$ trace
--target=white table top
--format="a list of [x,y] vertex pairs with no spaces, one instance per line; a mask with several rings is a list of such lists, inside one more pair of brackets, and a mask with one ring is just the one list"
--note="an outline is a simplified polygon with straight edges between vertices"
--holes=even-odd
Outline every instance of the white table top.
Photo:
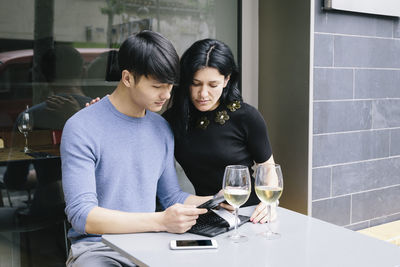
[[[103,235],[103,242],[131,260],[140,266],[226,266],[232,267],[236,266],[297,267],[382,267],[400,267],[400,248],[390,243],[375,239],[347,229],[340,227],[282,208],[278,208],[278,218],[276,222],[271,223],[271,229],[280,233],[282,238],[274,240],[267,240],[256,234],[265,230],[265,225],[247,223],[240,227],[240,231],[249,237],[249,241],[237,244],[225,239],[227,233],[214,237],[218,243],[218,249],[198,250],[170,250],[169,245],[170,240],[179,239],[207,239],[205,237],[188,233],[183,234],[157,233],[151,233],[108,235]],[[241,208],[240,214],[250,215],[254,207]]]

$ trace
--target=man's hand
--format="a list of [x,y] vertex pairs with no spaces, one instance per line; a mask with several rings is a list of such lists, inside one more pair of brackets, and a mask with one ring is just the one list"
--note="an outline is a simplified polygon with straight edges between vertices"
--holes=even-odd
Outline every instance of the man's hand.
[[207,212],[207,209],[199,209],[191,205],[176,204],[166,209],[163,213],[163,224],[165,227],[167,232],[174,233],[183,233],[187,231],[195,224],[196,224],[196,220],[200,214],[203,214]]

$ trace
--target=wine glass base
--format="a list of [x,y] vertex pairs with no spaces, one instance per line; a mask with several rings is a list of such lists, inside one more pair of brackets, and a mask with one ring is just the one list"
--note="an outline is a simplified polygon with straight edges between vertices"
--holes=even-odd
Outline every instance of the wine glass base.
[[24,147],[23,152],[25,153],[29,153],[33,151],[27,147]]
[[258,234],[258,235],[263,237],[268,240],[272,240],[280,238],[282,236],[278,233],[277,233],[270,231],[272,232],[262,232]]
[[225,238],[234,243],[241,243],[246,242],[248,241],[248,237],[244,235],[238,234],[237,235],[231,234],[233,235],[229,235]]

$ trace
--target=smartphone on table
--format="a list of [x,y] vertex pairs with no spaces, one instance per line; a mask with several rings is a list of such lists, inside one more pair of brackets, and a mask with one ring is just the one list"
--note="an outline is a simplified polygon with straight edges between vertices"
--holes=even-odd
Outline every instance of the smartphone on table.
[[200,240],[171,240],[170,243],[170,248],[174,250],[178,250],[197,249],[215,249],[218,247],[217,242],[215,239],[202,239]]

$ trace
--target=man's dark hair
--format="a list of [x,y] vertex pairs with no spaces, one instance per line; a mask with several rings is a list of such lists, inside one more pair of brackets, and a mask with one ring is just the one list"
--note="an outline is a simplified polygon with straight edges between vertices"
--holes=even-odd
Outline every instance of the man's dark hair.
[[179,57],[172,43],[160,34],[158,33],[146,30],[127,38],[122,44],[119,50],[118,59],[120,71],[127,70],[133,74],[135,79],[135,84],[143,74],[146,77],[150,76],[162,83],[175,84],[178,82],[179,76]]

